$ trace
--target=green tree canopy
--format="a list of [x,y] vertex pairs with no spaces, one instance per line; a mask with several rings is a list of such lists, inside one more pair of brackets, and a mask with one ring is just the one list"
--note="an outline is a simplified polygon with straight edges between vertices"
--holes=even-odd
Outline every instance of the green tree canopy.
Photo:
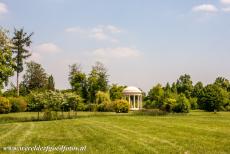
[[110,99],[113,101],[117,99],[122,99],[123,95],[122,93],[125,87],[126,86],[120,86],[116,84],[113,84],[110,88],[109,92],[110,94]]
[[106,92],[108,89],[108,76],[107,71],[105,67],[102,63],[98,62],[96,62],[94,66],[93,66],[90,74],[89,75],[88,81],[89,89],[89,97],[91,102],[95,102],[96,100],[95,96],[98,91]]
[[13,76],[14,72],[14,70],[15,64],[12,56],[12,52],[10,48],[10,40],[8,36],[8,32],[6,30],[0,29],[0,90],[4,87],[4,83],[7,84],[8,82],[9,77]]
[[72,90],[73,90],[85,100],[87,100],[88,96],[87,78],[86,74],[82,72],[81,67],[79,64],[74,64],[70,66],[69,81],[72,88]]
[[42,68],[41,64],[39,64],[35,62],[31,61],[31,62],[26,63],[26,71],[23,77],[23,83],[27,89],[31,91],[31,90],[46,89],[47,85],[47,81],[48,79],[47,74],[46,74],[44,69]]
[[188,99],[189,98],[191,97],[191,92],[192,94],[193,88],[192,81],[190,75],[185,74],[185,75],[180,76],[179,80],[178,78],[176,85],[177,87],[177,91],[180,95],[180,93],[184,93]]

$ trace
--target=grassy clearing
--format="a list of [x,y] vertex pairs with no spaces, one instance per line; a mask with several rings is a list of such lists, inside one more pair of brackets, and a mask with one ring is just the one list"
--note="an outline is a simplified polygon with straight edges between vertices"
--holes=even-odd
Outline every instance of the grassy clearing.
[[[4,123],[0,124],[0,147],[9,146],[33,146],[37,145],[44,146],[57,146],[61,145],[72,146],[82,146],[86,145],[86,151],[81,153],[163,153],[230,153],[230,113],[225,112],[217,113],[218,114],[196,111],[195,111],[187,115],[178,116],[178,114],[173,114],[165,116],[148,116],[142,115],[130,116],[129,114],[121,116],[117,116],[113,113],[96,114],[101,116],[93,116],[94,113],[87,113],[83,112],[79,113],[81,118],[64,120],[33,122],[24,122]],[[37,114],[35,113],[19,113],[17,114],[8,114],[14,116],[27,116],[27,114]],[[7,115],[0,115],[0,119],[5,116]],[[32,152],[24,152],[28,154]],[[2,150],[0,153],[4,153]]]

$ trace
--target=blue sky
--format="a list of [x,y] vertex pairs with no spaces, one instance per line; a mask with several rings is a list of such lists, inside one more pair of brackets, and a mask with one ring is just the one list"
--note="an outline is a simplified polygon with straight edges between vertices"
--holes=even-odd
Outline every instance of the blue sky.
[[75,63],[80,63],[84,71],[88,73],[95,61],[102,61],[108,69],[110,83],[116,83],[124,85],[130,85],[139,87],[147,91],[156,83],[164,84],[168,82],[172,83],[181,75],[185,73],[190,74],[194,82],[201,81],[207,84],[213,82],[217,76],[223,76],[230,79],[230,73],[229,69],[230,63],[229,59],[230,55],[230,0],[195,0],[191,1],[179,0],[108,0],[41,0],[37,1],[33,0],[0,0],[0,25],[3,27],[12,31],[14,27],[19,28],[23,27],[28,32],[34,32],[32,50],[33,56],[29,59],[41,63],[48,73],[54,75],[57,88],[65,89],[69,87],[68,80],[68,65]]

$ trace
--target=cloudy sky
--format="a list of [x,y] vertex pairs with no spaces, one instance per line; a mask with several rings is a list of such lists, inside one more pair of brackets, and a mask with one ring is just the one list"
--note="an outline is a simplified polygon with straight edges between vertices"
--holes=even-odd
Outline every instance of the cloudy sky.
[[167,0],[79,0],[0,0],[0,25],[12,31],[14,27],[19,28],[23,27],[28,32],[34,32],[32,50],[33,55],[30,59],[35,61],[41,63],[48,73],[55,77],[57,88],[65,89],[69,87],[68,78],[69,65],[75,63],[81,63],[83,70],[88,74],[94,61],[100,61],[104,63],[108,70],[110,77],[110,83],[115,83],[140,87],[146,91],[157,83],[165,84],[167,82],[173,83],[181,74],[187,73],[191,75],[194,82],[201,81],[207,84],[213,82],[217,76],[222,76],[230,78],[230,0]]

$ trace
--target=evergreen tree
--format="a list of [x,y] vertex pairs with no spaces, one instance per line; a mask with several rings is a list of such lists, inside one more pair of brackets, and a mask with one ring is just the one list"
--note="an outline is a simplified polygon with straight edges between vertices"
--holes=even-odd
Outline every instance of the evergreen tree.
[[12,48],[15,55],[14,60],[15,58],[16,63],[16,67],[15,68],[17,75],[17,96],[19,96],[19,75],[23,70],[23,68],[24,60],[30,56],[32,55],[28,49],[30,46],[32,42],[31,39],[31,35],[32,37],[33,33],[27,34],[28,33],[24,32],[24,29],[20,29],[20,30],[15,29],[14,34],[14,38],[13,36],[12,41],[13,46]]

